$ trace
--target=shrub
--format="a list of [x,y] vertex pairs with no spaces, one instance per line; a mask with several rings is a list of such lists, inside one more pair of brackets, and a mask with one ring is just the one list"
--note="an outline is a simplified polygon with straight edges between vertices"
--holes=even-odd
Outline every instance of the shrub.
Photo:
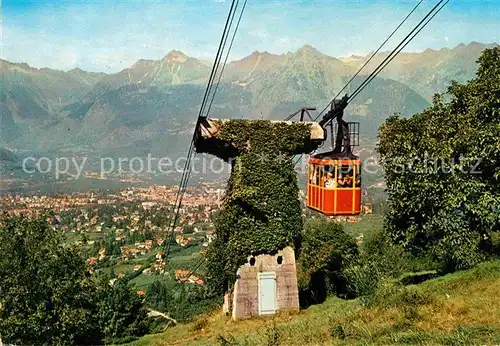
[[348,291],[352,296],[359,297],[361,296],[367,299],[375,294],[379,286],[379,282],[381,278],[376,266],[373,262],[367,262],[351,265],[345,269],[343,274],[348,286]]
[[299,288],[301,292],[302,304],[306,305],[323,301],[328,293],[335,293],[341,296],[352,296],[343,273],[347,266],[356,261],[358,254],[357,246],[352,238],[343,231],[342,225],[336,222],[328,220],[315,219],[307,221],[302,234],[302,241],[300,251],[298,254],[298,266]]
[[415,256],[405,250],[403,246],[393,243],[388,233],[383,230],[377,230],[367,236],[361,248],[361,259],[365,262],[373,262],[377,267],[378,274],[393,278],[400,277],[403,273],[435,270],[439,268],[439,262],[435,262],[434,256],[427,255]]

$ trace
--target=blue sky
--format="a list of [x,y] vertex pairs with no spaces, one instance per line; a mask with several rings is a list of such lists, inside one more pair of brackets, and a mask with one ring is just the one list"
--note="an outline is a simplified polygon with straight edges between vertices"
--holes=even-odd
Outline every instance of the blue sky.
[[[190,56],[210,60],[214,58],[230,5],[229,0],[146,0],[140,1],[114,0],[60,1],[52,0],[32,1],[4,0],[2,11],[2,58],[14,62],[26,62],[32,66],[68,70],[78,66],[85,70],[113,73],[130,66],[139,59],[160,59],[173,49],[181,50]],[[337,57],[344,57],[353,54],[365,55],[376,48],[416,4],[416,0],[249,0],[229,59],[239,59],[256,50],[280,54],[297,50],[307,43],[326,54]],[[410,51],[422,51],[428,48],[437,49],[475,41],[486,43],[500,42],[500,0],[452,0],[405,50]],[[390,49],[398,43],[438,0],[424,0],[419,9],[386,47]]]

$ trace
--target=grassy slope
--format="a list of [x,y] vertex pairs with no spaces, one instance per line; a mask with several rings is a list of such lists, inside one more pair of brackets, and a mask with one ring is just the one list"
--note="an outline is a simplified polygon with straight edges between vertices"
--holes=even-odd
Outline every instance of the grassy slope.
[[380,299],[373,299],[370,307],[364,306],[360,300],[346,301],[332,297],[323,304],[311,307],[295,315],[282,314],[271,318],[257,318],[238,322],[234,322],[219,313],[200,317],[196,322],[171,328],[162,334],[146,336],[131,345],[137,346],[148,345],[223,345],[218,339],[220,335],[230,342],[225,345],[279,345],[269,341],[278,338],[280,345],[378,344],[423,344],[427,345],[446,344],[458,345],[483,344],[500,344],[500,261],[492,261],[481,265],[471,270],[456,273],[425,282],[419,285],[387,289]]
[[382,229],[383,223],[383,215],[378,215],[372,214],[374,215],[366,215],[361,217],[360,222],[356,223],[344,223],[344,231],[351,236],[355,238],[362,234],[367,235],[376,231]]

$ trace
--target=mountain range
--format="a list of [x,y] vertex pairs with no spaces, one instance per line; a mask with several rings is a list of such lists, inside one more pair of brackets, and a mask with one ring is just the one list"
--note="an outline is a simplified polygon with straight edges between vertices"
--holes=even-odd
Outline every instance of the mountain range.
[[[2,87],[0,94],[0,125],[3,157],[20,157],[30,154],[50,153],[56,155],[61,152],[94,157],[107,156],[131,156],[151,154],[158,156],[180,156],[186,151],[213,63],[187,56],[174,49],[161,60],[140,60],[130,67],[114,74],[86,72],[78,68],[68,71],[31,67],[25,63],[16,63],[0,60]],[[307,45],[297,51],[279,55],[256,51],[240,60],[226,64],[209,116],[219,118],[251,118],[282,119],[303,106],[315,106],[320,110],[329,102],[371,55],[333,58]],[[444,92],[451,81],[465,82],[474,77],[477,68],[476,61],[484,49],[498,44],[467,43],[451,49],[429,50],[418,53],[400,53],[353,101],[346,110],[346,119],[360,121],[362,133],[366,138],[374,138],[379,125],[390,115],[397,113],[407,116],[417,113],[429,106],[434,93]],[[389,53],[378,53],[346,90],[351,93]]]

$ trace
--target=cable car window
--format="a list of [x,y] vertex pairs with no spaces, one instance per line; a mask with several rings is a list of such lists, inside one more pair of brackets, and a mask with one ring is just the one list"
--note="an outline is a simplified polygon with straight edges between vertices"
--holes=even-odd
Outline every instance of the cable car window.
[[356,188],[360,188],[361,186],[361,165],[357,164],[355,168],[356,169],[356,173],[355,186]]
[[345,184],[347,188],[352,188],[354,184],[354,168],[352,167],[347,173],[345,177]]
[[337,181],[338,186],[342,188],[352,188],[354,183],[354,167],[350,165],[342,165],[339,170]]
[[333,173],[334,171],[335,166],[331,165],[325,165],[324,168],[325,172],[328,173]]
[[320,185],[318,184],[319,182],[319,168],[316,164],[314,167],[313,181],[313,185]]
[[339,165],[339,169],[342,173],[343,176],[345,176],[348,174],[350,174],[351,178],[353,176],[353,172],[355,165],[351,164],[341,164],[343,165]]

